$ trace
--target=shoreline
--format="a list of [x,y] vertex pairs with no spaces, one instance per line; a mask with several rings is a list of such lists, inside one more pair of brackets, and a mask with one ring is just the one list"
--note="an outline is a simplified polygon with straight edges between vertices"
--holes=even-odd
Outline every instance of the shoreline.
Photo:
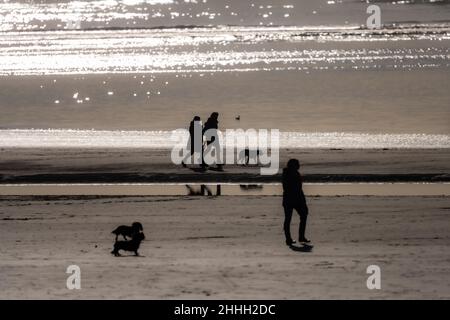
[[195,168],[184,168],[171,162],[169,149],[156,149],[134,148],[126,149],[50,148],[17,149],[4,148],[0,150],[0,184],[37,183],[275,183],[281,180],[281,170],[289,158],[298,158],[301,163],[301,172],[306,183],[369,182],[450,182],[450,149],[304,149],[286,148],[280,149],[279,160],[280,166],[278,175],[260,175],[260,166],[225,165],[223,172],[208,170],[204,172]]
[[[230,174],[225,172],[223,173],[190,173],[173,175],[160,173],[148,174],[110,173],[62,174],[64,173],[52,174],[20,175],[0,175],[0,185],[9,184],[35,184],[44,183],[46,184],[75,183],[181,183],[272,183],[281,182],[281,174],[266,176],[255,174]],[[450,182],[450,174],[437,174],[361,174],[357,175],[347,174],[311,174],[303,175],[303,182],[308,183],[404,183]]]
[[[123,196],[206,196],[210,197],[227,196],[282,196],[283,192],[281,183],[260,184],[226,183],[222,184],[184,183],[118,183],[91,183],[63,184],[0,184],[0,197],[5,196]],[[307,197],[322,196],[444,196],[450,196],[450,183],[359,183],[303,183],[303,192]]]

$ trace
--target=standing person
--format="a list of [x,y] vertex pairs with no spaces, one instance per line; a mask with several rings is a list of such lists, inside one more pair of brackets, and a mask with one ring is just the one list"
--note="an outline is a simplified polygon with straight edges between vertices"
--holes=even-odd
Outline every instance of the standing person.
[[302,179],[298,170],[300,169],[300,162],[296,159],[290,159],[287,164],[287,167],[283,169],[282,179],[283,189],[283,204],[285,216],[284,225],[284,231],[286,239],[286,245],[292,245],[296,241],[292,239],[290,231],[290,226],[293,210],[295,209],[300,216],[299,235],[299,242],[307,243],[311,242],[305,236],[305,232],[308,213],[308,208],[306,202],[305,196],[302,189]]
[[[189,152],[182,161],[183,167],[187,167],[185,161],[189,158],[189,159],[194,156],[193,164],[202,164],[203,136],[203,128],[201,120],[199,116],[194,116],[193,120],[190,122],[189,131],[189,140],[187,145],[187,149]],[[188,163],[192,163],[190,160]]]
[[211,145],[211,144],[215,142],[216,144],[215,153],[217,168],[222,171],[222,164],[218,163],[220,162],[220,143],[218,135],[218,119],[219,113],[217,112],[213,112],[205,123],[203,130],[203,134],[205,137],[207,150],[210,151],[210,148],[207,147]]

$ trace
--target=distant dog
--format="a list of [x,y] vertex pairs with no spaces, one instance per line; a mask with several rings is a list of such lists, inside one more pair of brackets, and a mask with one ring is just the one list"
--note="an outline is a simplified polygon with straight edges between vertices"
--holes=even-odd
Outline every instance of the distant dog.
[[120,256],[119,250],[130,251],[135,253],[135,256],[139,256],[138,250],[140,246],[140,244],[145,238],[145,237],[144,233],[140,232],[138,232],[133,236],[132,240],[128,241],[116,241],[114,244],[114,249],[110,252],[116,256]]
[[258,164],[259,162],[259,158],[261,154],[261,151],[258,149],[254,150],[254,149],[245,148],[247,149],[241,151],[239,154],[239,163],[243,164],[244,166],[248,166],[250,163],[251,161],[251,164]]
[[131,225],[133,226],[129,226],[121,225],[111,232],[116,235],[115,241],[117,241],[119,235],[122,235],[125,240],[127,240],[126,236],[133,238],[133,235],[143,231],[143,227],[141,223],[137,222],[135,222]]

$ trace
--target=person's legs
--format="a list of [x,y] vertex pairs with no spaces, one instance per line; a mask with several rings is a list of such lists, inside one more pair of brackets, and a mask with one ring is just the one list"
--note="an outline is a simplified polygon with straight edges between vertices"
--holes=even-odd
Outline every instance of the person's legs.
[[244,154],[245,158],[245,165],[248,166],[249,164],[250,157],[250,153],[248,148],[246,148],[245,151],[245,156]]
[[300,217],[299,234],[299,241],[302,241],[306,240],[305,234],[307,219],[307,215],[305,214],[301,214]]
[[191,145],[191,155],[193,159],[192,164],[197,165],[203,166],[203,141],[199,139],[198,139],[193,143]]
[[204,153],[206,152],[211,158],[212,156],[212,163],[206,164],[204,160],[203,159],[205,167],[206,166],[214,164],[216,165],[217,169],[222,170],[223,170],[222,156],[221,153],[220,144],[217,136],[213,136],[211,140],[207,140],[206,143],[206,148],[204,149]]
[[300,242],[304,242],[308,241],[305,235],[307,220],[308,212],[308,208],[306,204],[306,203],[303,204],[295,208],[298,213],[300,217],[299,232],[299,240]]
[[290,231],[290,225],[292,216],[293,208],[290,206],[285,205],[284,208],[285,217],[284,222],[284,231],[286,240],[286,244],[290,244],[293,243],[293,242]]
[[201,156],[202,158],[202,162],[201,166],[204,168],[208,167],[210,166],[206,163],[205,158],[205,152],[210,152],[208,148],[208,147],[211,142],[207,140],[205,144],[202,145],[202,152]]
[[191,156],[191,154],[187,154],[183,159],[181,163],[183,167],[187,167],[186,163],[190,164],[192,162],[189,160]]
[[183,167],[187,167],[186,164],[191,164],[192,160],[192,156],[194,153],[194,143],[192,143],[192,139],[190,138],[188,142],[186,150],[188,151],[188,152],[183,159],[181,163]]

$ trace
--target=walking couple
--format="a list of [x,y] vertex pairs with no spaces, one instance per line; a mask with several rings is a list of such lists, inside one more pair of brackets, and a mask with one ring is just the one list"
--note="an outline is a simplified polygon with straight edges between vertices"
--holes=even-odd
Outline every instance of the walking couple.
[[[219,112],[213,112],[203,126],[200,116],[194,116],[193,120],[190,122],[189,131],[189,139],[187,148],[188,152],[182,161],[183,167],[187,167],[186,163],[200,164],[201,168],[205,169],[209,166],[205,161],[204,157],[205,153],[209,153],[214,144],[218,144],[218,120]],[[215,156],[216,159],[220,159],[220,148],[214,148]],[[223,165],[216,161],[217,169],[221,171],[223,170]],[[193,163],[191,160],[192,156],[194,158]]]

